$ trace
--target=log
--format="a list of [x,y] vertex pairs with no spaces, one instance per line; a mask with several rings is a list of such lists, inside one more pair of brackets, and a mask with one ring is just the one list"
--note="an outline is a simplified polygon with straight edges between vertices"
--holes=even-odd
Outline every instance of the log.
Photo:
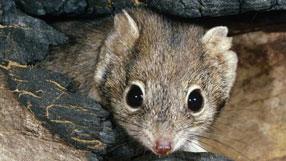
[[0,34],[1,32],[0,41],[0,58],[3,58],[19,62],[22,64],[31,64],[42,60],[46,57],[50,45],[56,45],[68,42],[68,39],[64,34],[57,31],[50,26],[45,22],[37,18],[34,18],[23,13],[16,8],[15,3],[11,0],[0,0]]
[[63,1],[49,0],[14,0],[19,7],[19,8],[30,15],[43,17],[44,16],[94,16],[110,14],[119,10],[123,8],[132,7],[148,7],[164,13],[188,18],[201,17],[212,17],[232,15],[239,14],[251,11],[261,11],[282,10],[286,10],[286,2],[282,0],[222,0],[218,1],[208,0],[99,0],[95,1],[91,0],[67,0]]

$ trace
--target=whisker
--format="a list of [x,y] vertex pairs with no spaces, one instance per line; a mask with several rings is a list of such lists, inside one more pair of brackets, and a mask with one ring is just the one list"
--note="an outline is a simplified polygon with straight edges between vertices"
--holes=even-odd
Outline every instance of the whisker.
[[234,119],[233,120],[234,114],[233,113],[229,115],[223,114],[221,115],[216,119],[219,120],[221,119],[227,121],[232,120],[234,122],[240,122],[244,120]]
[[[204,149],[202,146],[196,143],[191,140],[187,139],[187,141],[191,142],[191,143],[196,145],[201,148]],[[200,150],[196,147],[194,148],[198,151]],[[184,144],[184,146],[185,146],[185,145]]]
[[220,132],[222,133],[224,132],[220,129],[212,125],[209,125],[210,127],[215,129]]
[[229,137],[222,134],[222,135],[209,132],[206,132],[206,133],[217,136],[221,137],[234,141],[245,145],[251,147],[251,148],[256,150],[262,153],[263,152],[258,149],[256,148],[258,147],[255,147],[245,142],[238,139]]
[[[197,146],[205,150],[206,151],[207,151],[204,147],[199,144],[196,143],[191,140],[187,139],[187,143],[188,142]],[[186,148],[184,147],[188,147],[188,144],[185,144],[183,147]],[[194,148],[198,151],[200,150],[196,147]]]
[[124,145],[127,145],[128,143],[133,141],[135,139],[133,139],[129,137],[128,137],[126,138],[125,138],[121,140],[119,140],[121,141],[117,143],[108,149],[109,152],[115,151],[114,150],[119,148]]
[[116,120],[120,122],[121,122],[135,126],[140,127],[142,127],[138,125],[133,123],[133,122],[128,121],[119,119]]
[[239,109],[235,108],[237,109],[224,109],[220,112],[227,111],[232,111],[230,112],[235,111],[245,111],[250,112],[248,111],[254,112],[252,111],[257,112],[262,112],[266,110],[260,109]]
[[[231,125],[226,123],[215,121],[214,124],[217,124],[215,123],[229,127],[238,131],[245,136],[250,136],[246,134],[246,132],[241,130],[241,129],[234,127]],[[213,124],[212,128],[214,126]]]
[[123,118],[123,117],[119,115],[115,116],[119,118],[116,118],[116,120],[121,121],[125,123],[139,127],[141,127],[143,126],[139,124],[126,119],[127,118]]
[[[220,150],[214,146],[210,145],[207,143],[200,140],[198,140],[199,142],[211,148],[212,148],[220,153],[225,156],[228,156]],[[192,140],[186,140],[189,141],[197,145],[197,144],[191,141]],[[199,146],[199,145],[198,144],[198,146]],[[204,148],[203,147],[203,149],[204,149]]]
[[220,144],[225,146],[231,149],[241,155],[245,158],[250,161],[253,161],[249,158],[244,154],[233,147],[229,145],[223,143],[215,139],[209,138],[204,136],[196,135],[194,135],[200,138],[202,138],[213,141]]
[[[214,132],[218,131],[220,133],[218,134],[223,134],[224,132],[220,129],[214,126],[210,126],[209,131],[210,132]],[[238,128],[239,135],[240,134],[244,137],[249,138],[253,137],[252,136],[246,133],[244,133],[240,130]],[[207,132],[206,130],[205,132]]]

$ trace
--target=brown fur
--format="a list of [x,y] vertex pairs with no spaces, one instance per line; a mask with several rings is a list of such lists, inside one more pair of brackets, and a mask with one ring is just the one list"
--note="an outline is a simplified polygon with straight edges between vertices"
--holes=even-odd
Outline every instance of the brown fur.
[[[201,27],[196,25],[172,21],[153,12],[143,9],[135,9],[119,13],[113,18],[108,19],[100,25],[90,25],[83,33],[79,32],[79,36],[75,36],[75,43],[55,50],[43,65],[51,70],[63,73],[73,77],[80,84],[79,89],[82,93],[98,100],[112,111],[116,121],[124,127],[128,133],[140,141],[151,150],[158,138],[165,137],[174,141],[174,150],[188,150],[189,141],[196,140],[196,135],[201,135],[213,121],[217,112],[227,100],[234,81],[237,60],[236,54],[229,50],[231,46],[231,39],[226,37],[227,28],[223,27],[214,28],[205,34],[205,30]],[[126,91],[134,81],[141,84],[144,89],[144,104],[137,110],[132,110],[125,102]],[[186,100],[188,89],[194,85],[198,86],[202,91],[205,102],[203,110],[197,114],[193,114],[186,106]]]

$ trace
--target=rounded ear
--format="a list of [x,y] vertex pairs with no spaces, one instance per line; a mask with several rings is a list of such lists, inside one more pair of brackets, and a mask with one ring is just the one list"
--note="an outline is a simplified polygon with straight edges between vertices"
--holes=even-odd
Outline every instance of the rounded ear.
[[[101,49],[98,60],[97,67],[95,71],[94,79],[99,85],[101,81],[103,81],[105,75],[108,69],[109,64],[113,61],[114,57],[114,55],[117,55],[116,58],[123,58],[128,54],[124,53],[126,52],[133,47],[136,41],[139,37],[139,31],[138,26],[132,17],[124,10],[123,11],[115,15],[112,30],[110,31],[109,32],[105,41],[104,48],[101,48]],[[96,93],[92,93],[89,95],[98,100],[98,101],[102,101],[99,96],[101,95],[100,91],[96,91]]]
[[139,30],[137,25],[133,18],[125,11],[127,10],[123,10],[122,12],[115,15],[114,20],[114,24],[113,29],[107,38],[105,44],[107,48],[110,52],[115,54],[119,54],[133,47],[135,42],[139,37]]
[[220,27],[216,27],[212,28],[205,33],[202,39],[202,41],[203,47],[206,53],[217,58],[219,62],[220,62],[224,65],[225,70],[224,74],[228,80],[228,94],[235,80],[236,74],[237,64],[238,60],[237,56],[235,52],[231,50],[232,43],[232,39],[231,37],[227,37],[228,32],[228,28],[224,26],[218,26]]
[[216,54],[221,53],[230,49],[232,45],[232,39],[231,37],[227,37],[228,29],[227,27],[223,26],[218,26],[220,27],[216,27],[212,28],[206,32],[202,39],[202,41],[206,50],[212,53]]
[[228,62],[234,65],[236,65],[237,61],[237,54],[230,50],[230,49],[232,45],[232,39],[231,37],[227,37],[228,32],[228,28],[224,26],[218,26],[220,27],[216,27],[212,28],[205,33],[202,39],[203,48],[204,48],[207,53],[217,57],[223,59]]

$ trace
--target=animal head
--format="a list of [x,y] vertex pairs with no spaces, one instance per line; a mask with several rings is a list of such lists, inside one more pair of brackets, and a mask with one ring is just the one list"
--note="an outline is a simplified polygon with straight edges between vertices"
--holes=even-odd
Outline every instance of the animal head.
[[179,150],[196,151],[189,148],[197,143],[198,138],[212,123],[216,115],[224,105],[227,100],[236,75],[237,58],[235,53],[231,49],[232,39],[227,36],[228,29],[225,27],[215,27],[207,31],[199,26],[191,24],[176,22],[170,20],[150,11],[140,9],[138,10],[124,11],[114,16],[114,26],[112,30],[108,35],[104,43],[99,60],[98,66],[95,72],[95,80],[102,102],[111,106],[115,120],[126,129],[127,132],[156,154],[164,155]]

